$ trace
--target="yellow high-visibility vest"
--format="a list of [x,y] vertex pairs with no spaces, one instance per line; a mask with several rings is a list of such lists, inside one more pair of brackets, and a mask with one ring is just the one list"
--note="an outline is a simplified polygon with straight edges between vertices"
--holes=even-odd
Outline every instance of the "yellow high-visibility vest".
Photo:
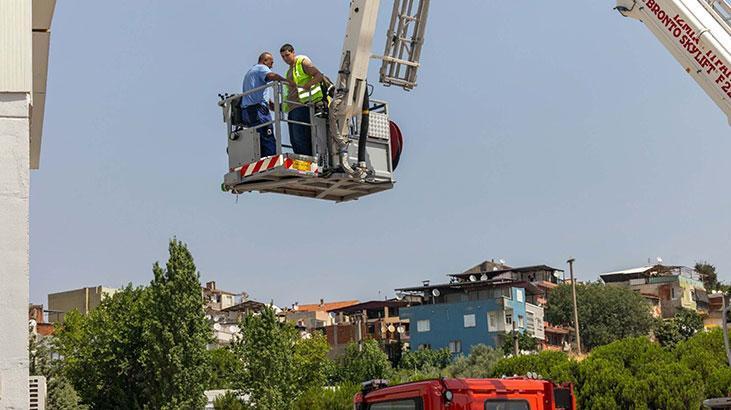
[[298,96],[299,102],[306,104],[307,103],[312,103],[320,101],[323,99],[323,95],[320,84],[314,84],[308,89],[300,87],[305,84],[313,78],[313,77],[304,71],[302,63],[306,56],[302,55],[296,56],[296,61],[292,75],[292,79],[298,86]]

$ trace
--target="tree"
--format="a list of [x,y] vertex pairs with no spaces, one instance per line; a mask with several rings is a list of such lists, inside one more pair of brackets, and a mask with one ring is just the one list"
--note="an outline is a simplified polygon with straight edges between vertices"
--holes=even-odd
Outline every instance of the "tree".
[[361,383],[368,380],[384,378],[391,372],[391,364],[386,354],[381,350],[377,341],[370,339],[363,342],[360,348],[357,343],[351,343],[346,347],[345,351],[337,360],[337,376],[340,381],[354,383]]
[[31,334],[29,342],[29,352],[30,376],[38,375],[46,377],[47,391],[46,407],[50,410],[72,410],[87,409],[88,407],[81,404],[81,398],[69,381],[64,375],[62,371],[62,361],[52,359],[53,343],[53,337],[42,337]]
[[708,291],[717,290],[721,290],[721,284],[719,283],[717,274],[715,266],[705,261],[703,262],[697,262],[694,268],[700,275],[704,284],[705,289]]
[[546,350],[539,353],[509,357],[499,360],[494,367],[492,376],[497,377],[518,375],[519,376],[525,376],[530,372],[534,372],[544,378],[558,382],[575,382],[575,374],[577,369],[578,363],[571,359],[563,352]]
[[140,360],[143,348],[143,312],[142,301],[143,289],[128,286],[109,297],[105,298],[97,308],[85,317],[75,310],[65,314],[63,323],[56,332],[56,342],[59,353],[64,358],[63,371],[86,404],[94,408],[116,408],[141,409],[147,401],[146,394],[145,372]]
[[452,355],[446,347],[442,349],[419,349],[415,351],[410,351],[403,353],[399,364],[399,368],[411,370],[442,369],[447,367],[452,361]]
[[699,408],[704,395],[704,383],[701,375],[675,359],[673,353],[652,342],[646,337],[633,337],[595,348],[588,357],[580,363],[577,377],[580,408],[643,408],[684,409]]
[[207,385],[207,390],[226,389],[233,388],[236,377],[242,370],[243,364],[231,350],[227,348],[219,348],[208,351],[208,358],[211,370],[211,377]]
[[247,409],[246,403],[238,397],[234,392],[229,391],[224,394],[219,396],[214,399],[214,410],[243,410]]
[[703,320],[701,316],[693,310],[681,308],[676,313],[674,317],[668,320],[662,321],[655,330],[655,337],[660,344],[665,347],[672,347],[680,342],[688,339],[704,328]]
[[232,344],[232,351],[244,365],[233,386],[242,393],[250,397],[249,401],[252,407],[258,409],[292,409],[296,400],[307,390],[323,386],[333,366],[327,357],[329,348],[323,335],[317,333],[308,338],[302,338],[292,324],[278,320],[273,309],[267,307],[258,315],[245,315],[241,325],[243,335]]
[[193,258],[186,245],[174,238],[169,245],[169,259],[164,269],[156,262],[153,267],[154,278],[151,282],[146,295],[144,329],[142,336],[144,343],[140,358],[146,372],[146,405],[158,409],[196,408],[205,405],[204,392],[209,375],[206,347],[211,338],[211,332],[205,317],[199,277]]
[[344,383],[331,388],[325,387],[318,387],[307,390],[296,402],[294,408],[297,410],[349,410],[353,409],[353,398],[361,389],[360,384]]
[[[536,339],[525,332],[518,332],[518,340],[519,350],[523,352],[535,351],[537,348],[537,343]],[[501,349],[505,355],[509,355],[513,354],[514,350],[514,342],[512,334],[506,334],[502,344]]]
[[474,345],[469,355],[458,357],[451,365],[447,367],[446,372],[450,377],[465,378],[480,378],[491,377],[494,368],[498,361],[503,358],[502,352],[482,344]]
[[170,257],[165,269],[155,264],[153,270],[155,277],[148,288],[128,286],[103,300],[99,306],[86,317],[73,310],[65,315],[63,324],[56,333],[58,352],[63,358],[63,372],[73,384],[85,403],[94,408],[157,409],[202,407],[206,400],[203,391],[209,378],[206,345],[210,337],[210,331],[204,317],[203,304],[197,272],[191,256],[185,245],[175,239],[169,245]]
[[[647,335],[652,328],[654,323],[649,304],[641,295],[623,287],[605,285],[597,283],[576,284],[578,312],[582,344],[589,349],[610,343],[623,338],[643,335]],[[573,309],[571,289],[571,285],[561,285],[550,292],[546,312],[546,320],[553,324],[573,327]]]

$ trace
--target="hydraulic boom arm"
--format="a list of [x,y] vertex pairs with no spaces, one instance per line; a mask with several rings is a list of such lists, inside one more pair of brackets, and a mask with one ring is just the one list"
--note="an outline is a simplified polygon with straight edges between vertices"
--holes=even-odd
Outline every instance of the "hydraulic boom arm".
[[729,23],[731,16],[731,7],[726,0],[618,0],[616,9],[623,15],[642,21],[728,117],[731,124],[731,27]]

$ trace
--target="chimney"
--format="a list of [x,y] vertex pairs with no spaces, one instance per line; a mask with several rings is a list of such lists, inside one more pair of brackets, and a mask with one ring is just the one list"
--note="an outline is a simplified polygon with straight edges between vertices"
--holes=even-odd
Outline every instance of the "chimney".
[[324,306],[324,299],[321,298],[320,301],[319,306],[322,307]]
[[206,282],[206,288],[210,290],[216,290],[216,282],[214,281],[208,281],[210,282]]
[[422,282],[422,286],[427,287],[425,286],[429,286],[430,282],[430,280],[423,280]]

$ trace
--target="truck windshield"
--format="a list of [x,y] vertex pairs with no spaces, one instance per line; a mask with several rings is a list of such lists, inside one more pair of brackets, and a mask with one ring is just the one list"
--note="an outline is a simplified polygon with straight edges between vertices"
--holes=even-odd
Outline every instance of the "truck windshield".
[[485,410],[530,410],[530,406],[528,402],[524,400],[509,400],[505,399],[495,400],[494,399],[485,401]]
[[402,400],[393,400],[370,404],[368,407],[369,410],[422,410],[423,406],[420,399],[406,399]]

